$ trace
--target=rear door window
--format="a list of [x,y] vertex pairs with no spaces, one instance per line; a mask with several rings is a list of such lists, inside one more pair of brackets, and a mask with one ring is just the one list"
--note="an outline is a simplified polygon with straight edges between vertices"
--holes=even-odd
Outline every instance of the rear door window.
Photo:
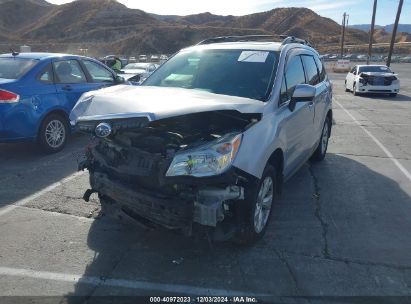
[[51,64],[48,64],[40,73],[38,76],[38,80],[43,83],[48,84],[52,84],[54,81],[53,73]]
[[76,60],[63,60],[61,61],[57,61],[53,63],[56,76],[56,82],[63,84],[71,84],[86,83],[87,81],[86,77],[80,66],[79,62]]
[[18,79],[25,75],[26,73],[38,63],[38,60],[17,58],[13,57],[14,58],[0,58],[0,78],[7,79]]
[[320,82],[323,82],[326,78],[326,71],[323,63],[320,58],[317,57],[319,56],[315,56],[314,58],[318,69],[320,78]]
[[320,82],[319,80],[319,76],[316,63],[313,56],[306,55],[302,55],[304,56],[301,56],[304,66],[305,71],[307,78],[307,79],[306,83],[312,85],[316,85]]

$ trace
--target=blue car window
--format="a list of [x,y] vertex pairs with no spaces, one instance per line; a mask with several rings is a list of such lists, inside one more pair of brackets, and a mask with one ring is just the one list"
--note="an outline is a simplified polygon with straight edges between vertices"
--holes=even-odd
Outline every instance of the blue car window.
[[0,78],[7,79],[19,79],[38,63],[38,60],[31,59],[27,59],[11,57],[9,58],[0,58]]
[[113,75],[110,71],[98,64],[89,60],[83,60],[83,62],[91,77],[93,82],[99,83],[102,82],[114,83],[114,79]]
[[38,80],[43,83],[48,84],[50,84],[54,82],[52,69],[51,64],[49,64],[41,71],[38,77]]
[[64,60],[58,61],[53,63],[56,76],[56,82],[64,84],[71,84],[86,83],[87,81],[86,77],[81,68],[79,64],[76,60]]

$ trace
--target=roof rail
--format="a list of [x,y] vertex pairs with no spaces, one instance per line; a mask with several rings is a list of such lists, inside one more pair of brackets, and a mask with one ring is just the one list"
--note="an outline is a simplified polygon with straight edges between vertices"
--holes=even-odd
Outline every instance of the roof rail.
[[235,42],[258,41],[262,40],[269,41],[273,41],[277,38],[277,42],[281,42],[282,45],[293,43],[297,43],[306,45],[311,47],[311,44],[306,40],[294,37],[295,36],[279,35],[245,35],[241,36],[225,36],[210,38],[203,40],[196,45],[202,45],[214,43],[231,42]]
[[242,36],[225,36],[210,38],[204,40],[198,43],[197,45],[201,45],[213,43],[230,42],[243,42],[248,41],[267,40],[271,40],[277,36],[273,35],[244,35]]
[[291,43],[298,43],[312,47],[311,46],[311,45],[308,41],[303,39],[297,38],[293,36],[280,35],[281,38],[283,39],[282,44],[283,45],[285,45]]

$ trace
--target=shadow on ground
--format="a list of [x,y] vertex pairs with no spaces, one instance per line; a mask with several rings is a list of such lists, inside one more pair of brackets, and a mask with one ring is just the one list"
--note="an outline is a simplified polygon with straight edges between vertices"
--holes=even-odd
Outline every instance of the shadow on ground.
[[[368,165],[346,157],[331,154],[320,164],[307,164],[286,184],[282,197],[277,201],[270,226],[264,239],[252,246],[243,247],[228,243],[216,243],[211,249],[205,240],[184,237],[167,231],[155,231],[149,232],[133,227],[123,226],[104,217],[93,222],[88,235],[88,246],[95,251],[95,260],[87,266],[83,278],[92,277],[102,278],[100,282],[86,298],[67,298],[76,303],[82,302],[93,303],[93,298],[99,296],[126,296],[170,294],[164,288],[181,288],[187,293],[199,294],[197,288],[224,291],[239,291],[248,294],[269,294],[275,296],[300,296],[411,295],[411,255],[411,240],[405,232],[411,230],[410,216],[411,212],[410,196],[400,188],[396,181],[369,169]],[[150,288],[126,285],[113,286],[105,283],[107,278],[149,284]],[[66,296],[82,295],[87,284],[79,281],[74,292]],[[340,303],[331,299],[326,303]]]

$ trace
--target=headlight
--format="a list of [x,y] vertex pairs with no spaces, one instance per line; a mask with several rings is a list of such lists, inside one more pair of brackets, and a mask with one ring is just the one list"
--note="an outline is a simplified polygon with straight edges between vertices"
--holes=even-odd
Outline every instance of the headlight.
[[183,176],[206,177],[220,174],[226,171],[230,166],[235,158],[241,143],[242,135],[240,134],[228,134],[206,145],[193,150],[183,152],[176,154],[165,176]]

